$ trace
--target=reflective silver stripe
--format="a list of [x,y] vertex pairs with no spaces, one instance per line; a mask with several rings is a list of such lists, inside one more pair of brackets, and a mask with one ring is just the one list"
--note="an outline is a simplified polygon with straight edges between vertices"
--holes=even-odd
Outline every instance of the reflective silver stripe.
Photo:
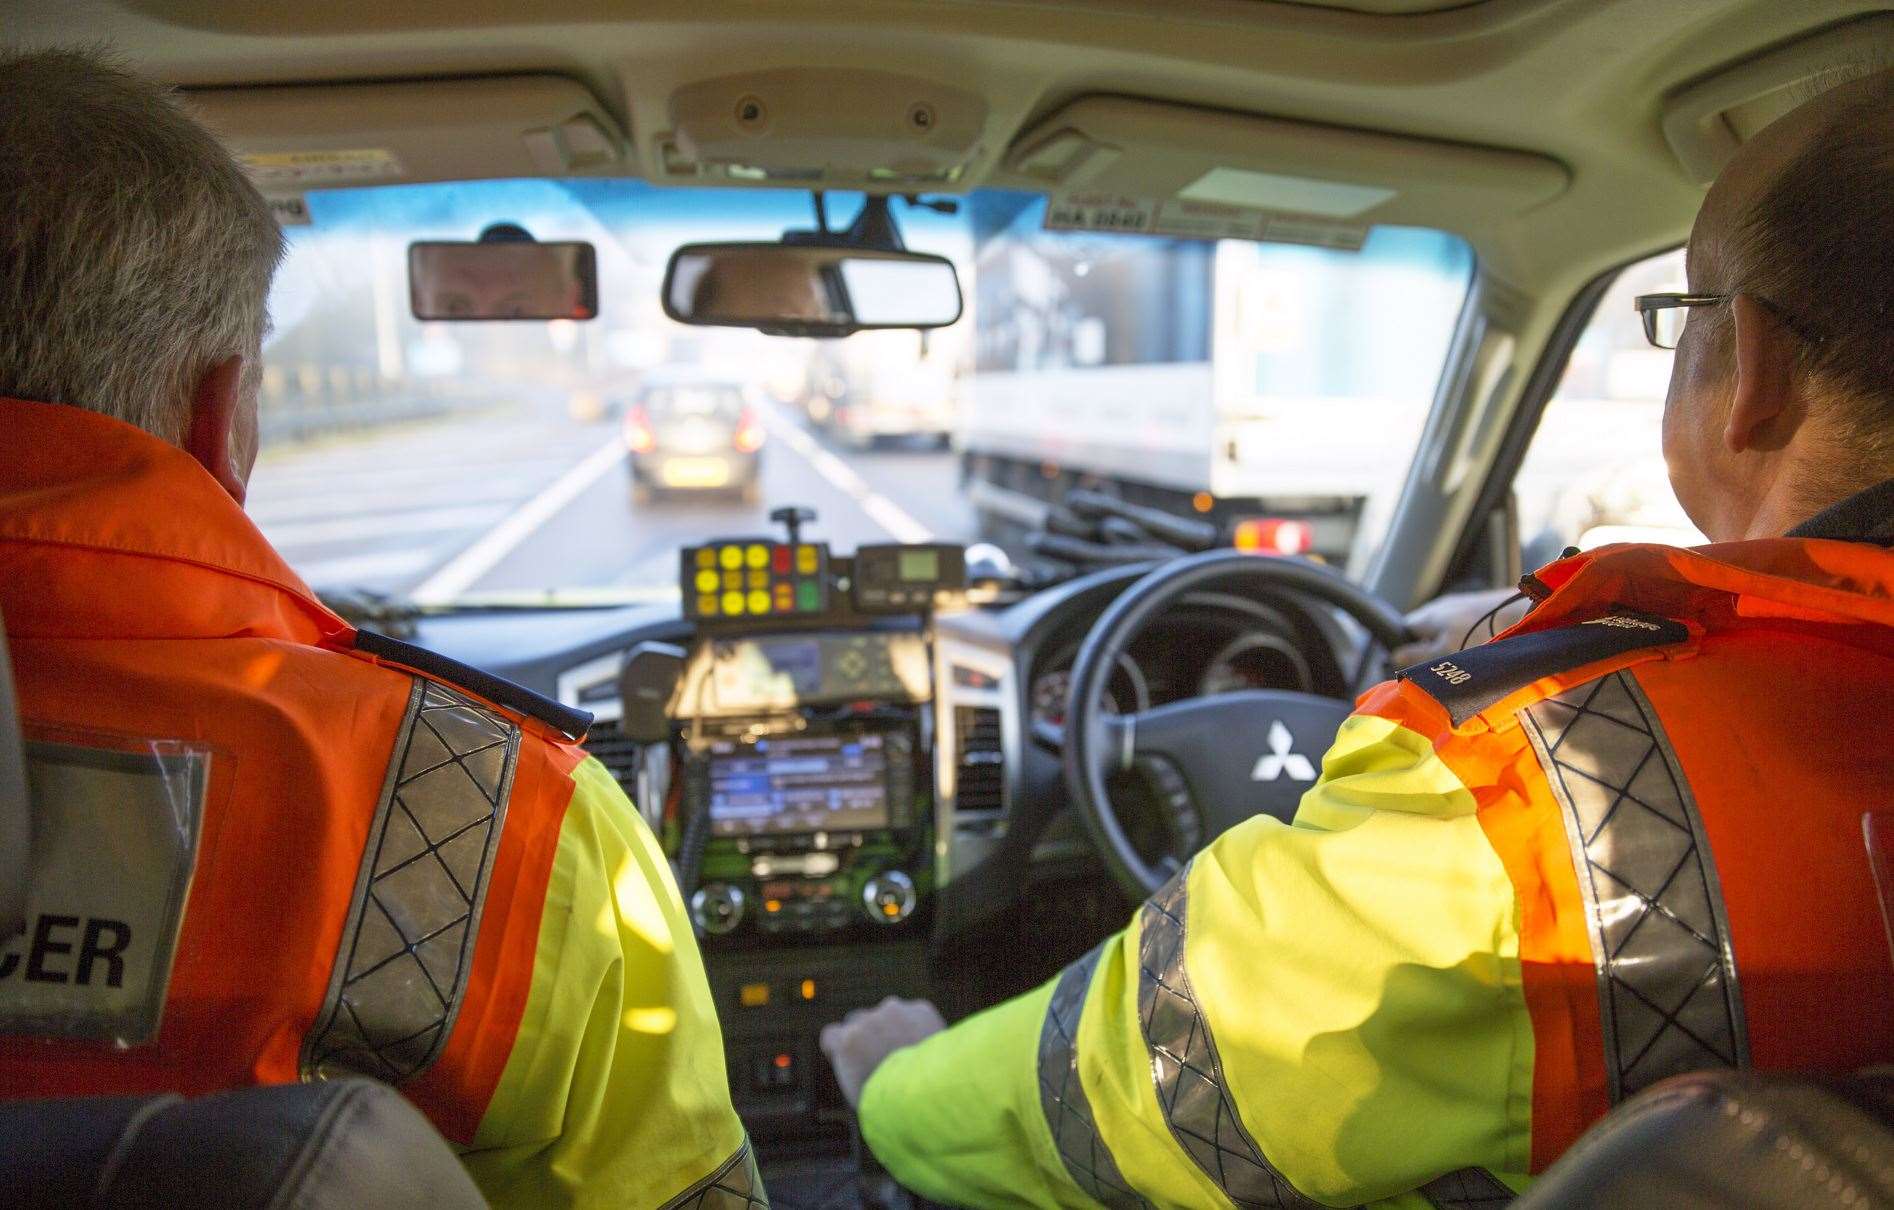
[[1139,1013],[1160,1105],[1173,1136],[1194,1161],[1239,1207],[1314,1207],[1319,1204],[1305,1197],[1267,1161],[1240,1119],[1225,1080],[1210,1027],[1193,993],[1185,964],[1189,865],[1145,904],[1140,923]]
[[1422,1187],[1419,1191],[1437,1210],[1475,1210],[1479,1208],[1508,1206],[1516,1196],[1513,1190],[1487,1171],[1480,1168],[1468,1168],[1444,1175]]
[[1714,864],[1687,781],[1653,708],[1629,673],[1619,672],[1524,709],[1523,725],[1563,812],[1592,936],[1611,1098],[1614,1103],[1667,1076],[1710,1067],[1746,1066],[1748,1053],[1741,994]]
[[750,1143],[746,1136],[740,1148],[715,1171],[663,1205],[659,1210],[768,1210],[769,1203]]
[[432,1063],[452,1030],[466,985],[495,849],[498,845],[519,751],[521,729],[507,718],[445,686],[417,678],[394,747],[327,995],[301,1053],[304,1079],[360,1072],[395,1084],[411,1078]]
[[1046,1012],[1039,1043],[1037,1069],[1041,1105],[1054,1145],[1069,1175],[1080,1188],[1110,1210],[1142,1210],[1149,1205],[1126,1181],[1099,1132],[1078,1072],[1077,1030],[1092,976],[1101,952],[1101,946],[1067,967],[1056,984]]

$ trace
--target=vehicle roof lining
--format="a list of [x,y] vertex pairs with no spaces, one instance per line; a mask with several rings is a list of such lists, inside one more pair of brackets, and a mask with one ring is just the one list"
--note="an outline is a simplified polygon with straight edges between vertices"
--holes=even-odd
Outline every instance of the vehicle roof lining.
[[[1475,244],[1485,273],[1563,296],[1601,266],[1682,237],[1701,196],[1701,182],[1681,166],[1662,125],[1672,98],[1771,48],[1882,7],[1873,0],[1712,0],[1690,5],[1649,5],[1626,0],[1482,0],[1445,7],[1423,0],[1340,0],[1335,4],[1249,0],[1170,0],[1159,17],[1137,0],[651,0],[630,11],[610,0],[465,0],[448,8],[418,0],[332,0],[319,6],[225,5],[212,0],[48,0],[21,27],[37,42],[114,44],[139,67],[207,95],[205,109],[243,151],[270,141],[256,122],[272,114],[309,137],[335,141],[372,128],[396,137],[395,123],[307,84],[402,79],[415,89],[465,89],[469,77],[552,76],[590,95],[582,107],[610,133],[628,132],[633,142],[624,161],[575,163],[565,171],[658,178],[669,102],[680,87],[736,72],[819,65],[906,73],[979,91],[989,106],[978,151],[953,189],[1012,183],[1002,157],[1020,136],[1079,99],[1103,94],[1518,153],[1525,174],[1552,160],[1570,174],[1567,188],[1500,218],[1485,206],[1468,206],[1456,227]],[[465,121],[433,158],[419,136],[404,180],[517,173],[520,137],[546,115],[522,98],[518,115],[487,114],[492,161],[484,170],[472,158],[483,137]],[[235,96],[231,86],[298,85],[297,97],[277,102]]]

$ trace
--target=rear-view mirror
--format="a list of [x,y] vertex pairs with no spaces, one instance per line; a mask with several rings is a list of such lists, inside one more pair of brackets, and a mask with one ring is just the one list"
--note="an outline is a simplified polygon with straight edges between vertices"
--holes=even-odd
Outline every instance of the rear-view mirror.
[[685,245],[672,255],[663,288],[663,308],[672,319],[691,325],[754,328],[785,335],[836,336],[867,329],[944,327],[958,321],[962,311],[962,296],[955,266],[944,257],[904,251],[815,244],[723,243]]
[[458,321],[483,320],[590,320],[598,315],[597,261],[593,245],[583,242],[524,242],[416,242],[409,246],[411,308],[415,319]]

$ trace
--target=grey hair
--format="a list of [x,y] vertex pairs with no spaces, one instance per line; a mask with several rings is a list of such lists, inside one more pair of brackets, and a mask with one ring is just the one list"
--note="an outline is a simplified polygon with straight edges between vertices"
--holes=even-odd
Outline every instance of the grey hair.
[[168,89],[142,79],[95,51],[46,50],[0,55],[0,395],[72,405],[122,419],[175,444],[185,439],[195,387],[209,368],[232,356],[244,356],[254,370],[267,324],[267,296],[284,241],[266,203],[223,144],[191,117]]

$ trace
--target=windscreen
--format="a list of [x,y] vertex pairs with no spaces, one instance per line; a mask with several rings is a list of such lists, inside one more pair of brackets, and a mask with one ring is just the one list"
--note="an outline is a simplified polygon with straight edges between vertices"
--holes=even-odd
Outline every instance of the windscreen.
[[[1359,251],[1047,230],[1045,199],[1022,193],[974,192],[950,214],[894,203],[908,248],[945,257],[959,270],[966,313],[948,328],[865,332],[832,341],[683,325],[666,318],[659,293],[670,254],[685,243],[764,240],[817,223],[810,195],[793,190],[665,189],[629,180],[521,180],[318,191],[307,195],[308,224],[288,228],[258,391],[263,442],[248,506],[265,533],[314,588],[333,597],[375,594],[433,604],[472,601],[675,603],[679,549],[721,536],[777,534],[770,511],[794,504],[817,512],[812,534],[844,551],[864,544],[995,541],[1024,561],[1033,518],[1073,487],[1101,487],[1138,502],[1231,525],[1249,515],[1309,517],[1312,553],[1345,564],[1378,542],[1377,509],[1392,499],[1413,452],[1471,276],[1471,255],[1460,240],[1434,231],[1375,231]],[[541,242],[581,242],[595,249],[599,314],[587,322],[431,322],[412,315],[407,249],[418,241],[468,241],[495,223],[513,223]],[[845,227],[862,204],[859,195],[828,195],[829,222]]]

